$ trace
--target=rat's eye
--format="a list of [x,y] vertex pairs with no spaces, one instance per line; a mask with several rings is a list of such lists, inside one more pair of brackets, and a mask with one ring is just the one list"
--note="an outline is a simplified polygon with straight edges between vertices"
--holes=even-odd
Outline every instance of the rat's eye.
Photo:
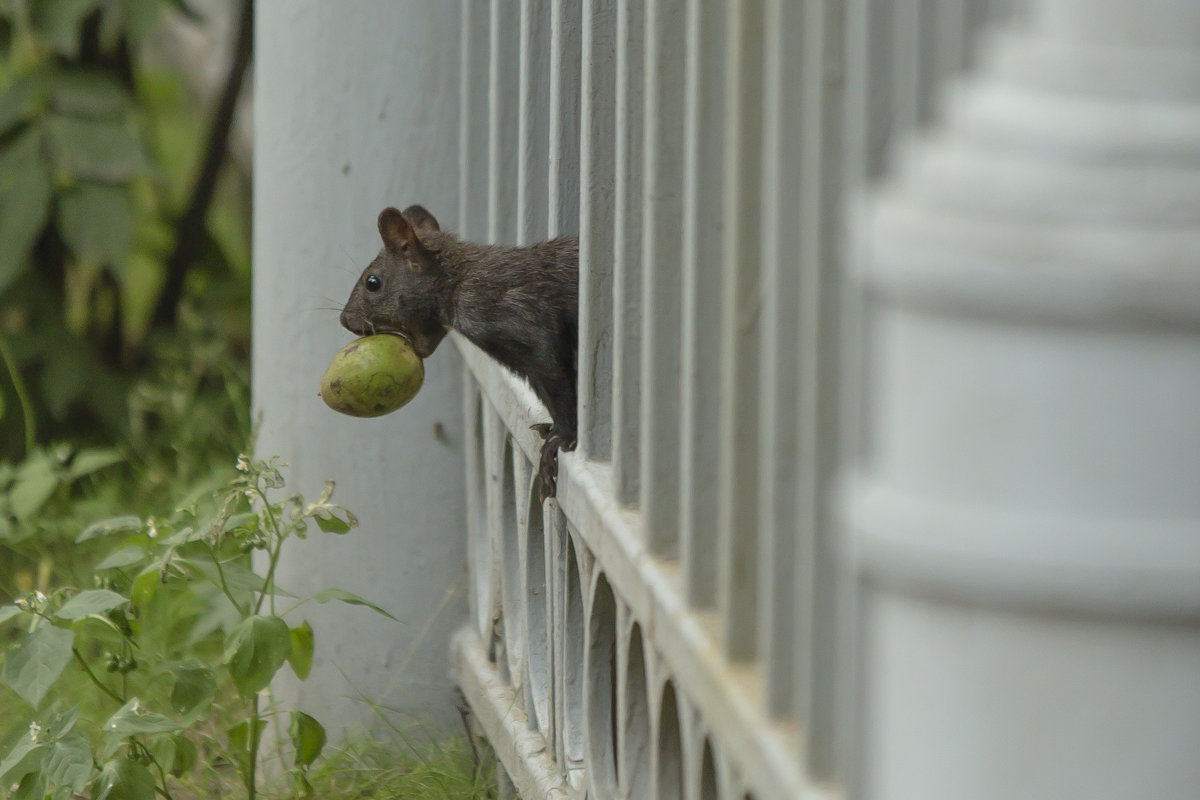
[[376,275],[372,274],[367,276],[364,282],[366,289],[371,292],[378,291],[382,285],[381,279]]

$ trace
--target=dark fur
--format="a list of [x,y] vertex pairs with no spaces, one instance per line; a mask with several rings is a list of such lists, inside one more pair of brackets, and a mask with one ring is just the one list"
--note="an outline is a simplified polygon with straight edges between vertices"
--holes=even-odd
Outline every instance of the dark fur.
[[[502,364],[526,379],[550,412],[553,424],[537,427],[546,437],[540,472],[549,495],[554,495],[557,448],[573,449],[576,438],[576,365],[578,301],[578,246],[576,237],[565,237],[525,247],[471,244],[442,231],[433,217],[422,206],[412,206],[401,213],[390,207],[379,215],[379,230],[385,246],[359,278],[341,315],[341,325],[360,336],[379,331],[405,334],[422,359],[432,354],[450,327],[455,329]],[[366,288],[369,276],[378,277],[381,286],[373,292]]]

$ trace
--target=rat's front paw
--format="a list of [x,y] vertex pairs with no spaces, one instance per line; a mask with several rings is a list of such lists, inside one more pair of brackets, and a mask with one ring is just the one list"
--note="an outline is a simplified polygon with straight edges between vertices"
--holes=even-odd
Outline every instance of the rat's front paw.
[[556,436],[550,435],[543,443],[538,473],[542,486],[541,491],[542,499],[555,496],[558,467],[558,451],[560,443]]

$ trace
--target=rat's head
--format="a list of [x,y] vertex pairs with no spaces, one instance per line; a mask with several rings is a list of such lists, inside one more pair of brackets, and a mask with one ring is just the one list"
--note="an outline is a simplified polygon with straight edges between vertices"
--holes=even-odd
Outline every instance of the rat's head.
[[423,358],[430,356],[447,332],[441,313],[441,297],[444,290],[444,277],[436,256],[427,245],[428,237],[440,231],[437,220],[421,206],[415,205],[402,212],[390,207],[379,214],[378,226],[384,247],[359,278],[341,314],[340,321],[345,328],[358,335],[388,332],[400,333],[410,340],[417,355]]

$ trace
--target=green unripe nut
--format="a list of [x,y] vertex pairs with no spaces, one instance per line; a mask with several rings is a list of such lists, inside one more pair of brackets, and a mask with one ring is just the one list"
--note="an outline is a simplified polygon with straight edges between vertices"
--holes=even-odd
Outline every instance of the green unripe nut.
[[326,404],[335,411],[357,417],[377,417],[393,412],[407,403],[416,395],[423,383],[424,373],[423,364],[406,339],[395,334],[378,334],[357,339],[346,346],[336,355],[320,381],[320,395]]

